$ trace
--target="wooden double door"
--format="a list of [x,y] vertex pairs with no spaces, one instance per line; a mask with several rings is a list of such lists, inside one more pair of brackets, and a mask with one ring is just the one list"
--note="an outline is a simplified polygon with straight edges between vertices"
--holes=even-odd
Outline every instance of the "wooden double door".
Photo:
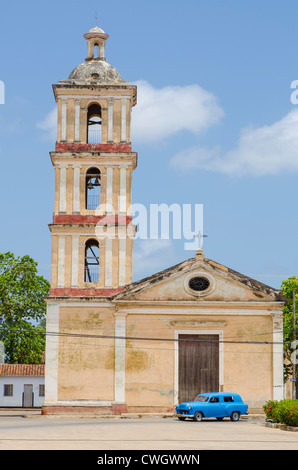
[[178,403],[189,401],[193,401],[199,393],[211,392],[215,392],[219,391],[219,335],[203,334],[179,334],[179,344],[178,383]]

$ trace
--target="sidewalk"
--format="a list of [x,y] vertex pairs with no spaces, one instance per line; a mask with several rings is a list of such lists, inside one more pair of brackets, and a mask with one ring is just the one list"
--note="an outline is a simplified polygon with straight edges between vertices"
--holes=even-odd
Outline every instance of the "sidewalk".
[[[65,414],[43,415],[41,409],[23,408],[0,408],[0,416],[15,416],[27,418],[35,418],[39,417],[44,418],[62,418],[67,419],[67,418],[106,419],[154,419],[158,418],[162,419],[175,418],[175,414],[171,413],[123,413],[118,415],[106,414],[99,415],[89,414]],[[240,420],[261,420],[265,421],[265,414],[250,414],[246,415],[242,415]]]

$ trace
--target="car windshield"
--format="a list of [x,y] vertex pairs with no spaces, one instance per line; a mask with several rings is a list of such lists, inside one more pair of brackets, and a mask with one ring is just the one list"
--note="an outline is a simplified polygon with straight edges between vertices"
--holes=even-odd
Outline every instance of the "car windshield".
[[195,401],[202,402],[208,402],[209,398],[209,396],[206,396],[198,395],[195,400]]

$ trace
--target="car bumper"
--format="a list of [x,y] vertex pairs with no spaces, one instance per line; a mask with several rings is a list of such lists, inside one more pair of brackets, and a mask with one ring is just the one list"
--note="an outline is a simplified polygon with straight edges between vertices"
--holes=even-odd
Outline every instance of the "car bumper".
[[175,413],[178,418],[182,417],[185,418],[192,418],[194,417],[194,413],[191,411],[187,411],[179,410],[181,411],[176,411],[176,413]]

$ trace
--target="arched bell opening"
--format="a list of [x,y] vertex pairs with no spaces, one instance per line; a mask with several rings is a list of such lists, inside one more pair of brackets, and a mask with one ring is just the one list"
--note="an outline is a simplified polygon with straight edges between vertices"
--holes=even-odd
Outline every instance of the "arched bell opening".
[[100,203],[101,181],[101,171],[97,168],[93,167],[88,170],[86,174],[85,196],[86,204],[86,209],[90,210],[94,210],[100,207]]
[[84,275],[84,281],[87,283],[99,283],[99,241],[92,239],[86,241],[85,248],[85,252]]
[[101,142],[101,137],[102,131],[101,133],[102,125],[102,119],[101,106],[97,104],[91,104],[88,109],[87,118],[87,143],[94,144],[100,144]]
[[94,43],[93,50],[93,57],[94,59],[99,58],[99,54],[100,50],[99,49],[99,45],[98,43]]

